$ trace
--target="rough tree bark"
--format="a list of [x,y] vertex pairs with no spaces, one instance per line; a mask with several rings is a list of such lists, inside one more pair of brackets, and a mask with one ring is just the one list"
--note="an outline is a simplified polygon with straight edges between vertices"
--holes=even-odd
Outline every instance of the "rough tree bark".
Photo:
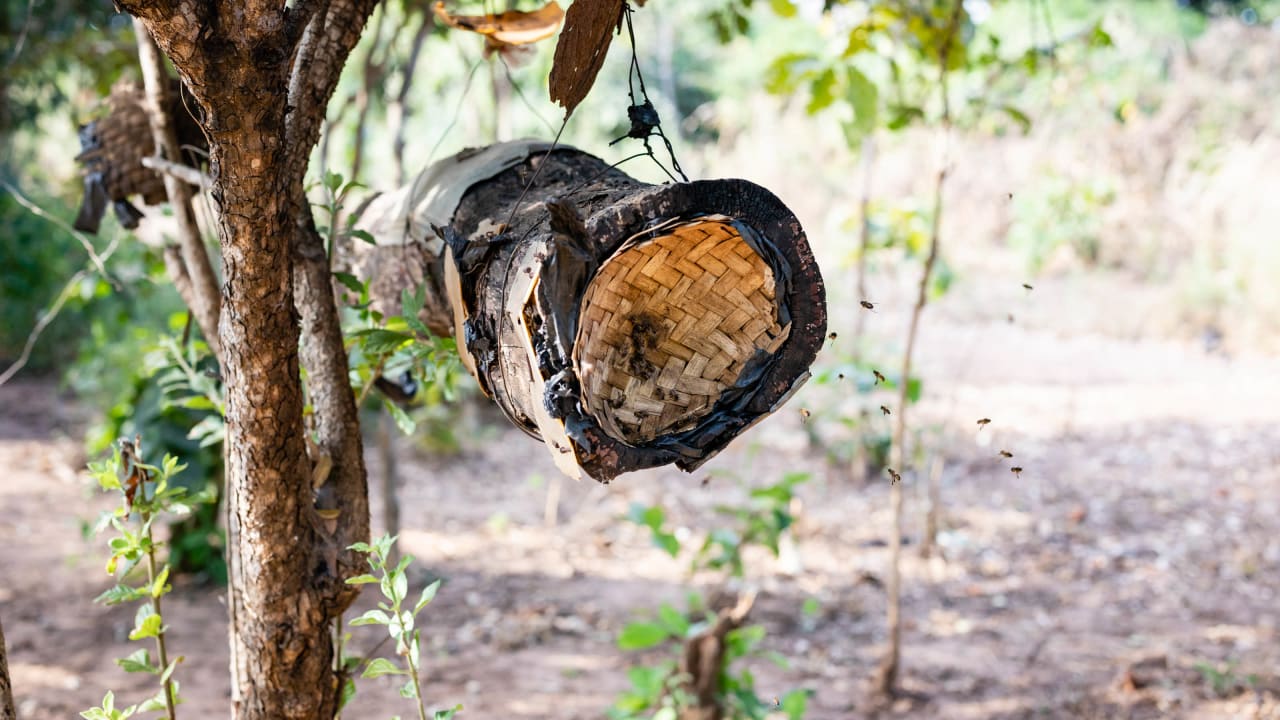
[[16,720],[16,713],[13,692],[8,669],[6,648],[2,625],[0,625],[0,720]]
[[[222,312],[219,331],[226,399],[233,716],[239,718],[332,718],[341,689],[333,670],[329,626],[355,597],[343,581],[357,570],[358,558],[343,548],[368,536],[367,491],[355,408],[321,240],[316,232],[302,187],[308,159],[339,73],[375,4],[374,0],[301,0],[291,6],[263,1],[120,0],[118,6],[140,19],[183,78],[203,112],[223,260]],[[332,471],[313,480],[312,465],[330,465],[307,455],[299,367],[300,332],[307,371],[307,398],[314,408],[315,453],[331,460]]]

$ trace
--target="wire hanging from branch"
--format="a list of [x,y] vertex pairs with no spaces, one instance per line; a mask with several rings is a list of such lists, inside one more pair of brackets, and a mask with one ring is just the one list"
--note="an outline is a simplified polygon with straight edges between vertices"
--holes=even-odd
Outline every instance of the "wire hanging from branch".
[[[672,144],[663,131],[659,114],[648,96],[637,54],[637,47],[632,18],[632,9],[630,3],[624,3],[623,13],[631,45],[631,59],[628,80],[628,91],[631,103],[627,110],[631,127],[628,133],[612,141],[610,147],[628,138],[641,139],[647,154],[667,175],[674,182],[680,182],[655,156],[649,139],[656,134],[664,143],[673,168],[684,182],[690,182],[676,158]],[[637,83],[639,88],[642,102],[637,102],[636,91]]]

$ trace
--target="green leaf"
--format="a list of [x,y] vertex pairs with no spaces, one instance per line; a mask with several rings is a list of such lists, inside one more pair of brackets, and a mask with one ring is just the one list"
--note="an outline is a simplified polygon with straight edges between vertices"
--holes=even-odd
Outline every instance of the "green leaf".
[[135,627],[128,636],[129,640],[137,640],[154,637],[158,636],[161,631],[161,618],[157,615],[150,615],[139,625]]
[[797,8],[791,0],[770,0],[771,7],[776,14],[782,17],[787,18],[795,17],[797,14]]
[[888,129],[896,131],[906,127],[915,121],[924,119],[924,113],[921,108],[909,106],[896,105],[890,108],[891,115],[887,125]]
[[680,549],[680,543],[674,534],[654,530],[652,534],[652,540],[653,544],[665,551],[673,558],[678,556]]
[[666,640],[670,634],[664,626],[652,623],[631,623],[622,630],[617,639],[617,646],[623,650],[635,650],[653,647],[660,644]]
[[152,666],[147,649],[140,649],[124,658],[120,658],[115,661],[125,672],[132,673],[142,672],[153,673],[158,672],[158,668]]
[[809,698],[813,695],[813,691],[808,689],[796,689],[788,692],[781,697],[779,705],[781,709],[787,716],[789,720],[802,720],[807,711],[807,705]]
[[401,697],[409,699],[415,699],[417,696],[416,687],[413,679],[411,677],[404,685],[399,688],[399,693]]
[[377,242],[373,235],[367,231],[358,229],[354,229],[348,232],[351,237],[361,240],[372,245],[376,245]]
[[1024,135],[1030,131],[1032,124],[1030,117],[1026,115],[1023,111],[1011,105],[999,105],[999,109],[1007,115],[1014,123],[1018,125]]
[[421,596],[417,603],[415,604],[413,612],[418,613],[434,599],[441,584],[441,580],[437,579],[423,589]]
[[362,575],[347,579],[345,584],[356,585],[375,583],[379,582],[379,578],[369,574]]
[[146,588],[136,588],[123,584],[118,584],[103,593],[94,599],[94,603],[101,603],[111,606],[135,601],[147,596]]
[[373,658],[362,673],[361,677],[368,678],[374,678],[389,675],[401,675],[406,673],[392,662],[385,658]]
[[172,675],[178,664],[182,662],[184,658],[181,656],[171,661],[161,674],[159,681],[162,685],[168,682],[172,676]]
[[332,193],[337,193],[343,184],[344,177],[339,173],[331,171],[327,171],[324,175],[323,182],[324,186]]
[[815,55],[807,53],[787,53],[775,59],[766,70],[764,76],[766,90],[773,94],[788,94],[794,91],[800,83],[810,79],[816,75],[818,61]]
[[457,712],[463,711],[463,704],[459,704],[454,707],[449,709],[441,710],[436,711],[433,715],[433,720],[452,720]]
[[396,351],[413,340],[412,336],[402,333],[380,328],[370,328],[354,333],[354,337],[358,338],[362,346],[367,353],[373,355],[386,355]]
[[332,276],[348,289],[358,294],[362,292],[364,288],[364,284],[353,274],[345,272],[334,272]]
[[855,67],[850,66],[845,69],[845,98],[853,112],[853,118],[842,125],[846,138],[846,143],[851,147],[861,143],[862,138],[874,131],[878,121],[879,89],[867,76]]
[[339,710],[344,707],[353,699],[356,694],[357,690],[356,684],[352,678],[348,677],[345,680],[340,700]]
[[837,79],[835,71],[828,67],[821,72],[813,81],[810,87],[810,100],[806,107],[807,114],[813,115],[828,107],[834,102]]
[[392,619],[383,611],[376,609],[372,609],[367,611],[359,617],[354,619],[350,622],[350,626],[379,625],[389,625]]
[[402,571],[394,574],[393,579],[394,599],[405,599],[407,595],[408,585],[407,575]]
[[167,586],[166,583],[170,573],[170,568],[167,563],[159,572],[151,588],[151,596],[154,598],[159,598],[171,589],[171,586]]
[[660,619],[667,629],[670,634],[679,638],[687,637],[690,624],[685,615],[670,605],[665,603],[660,606],[658,613]]
[[412,435],[416,429],[416,423],[401,406],[384,397],[384,405],[395,422],[400,431],[406,435]]

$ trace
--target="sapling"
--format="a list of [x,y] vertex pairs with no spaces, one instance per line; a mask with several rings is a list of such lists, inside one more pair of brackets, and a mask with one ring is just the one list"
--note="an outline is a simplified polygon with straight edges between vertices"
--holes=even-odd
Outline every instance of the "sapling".
[[[427,720],[428,716],[421,691],[420,671],[421,665],[421,631],[416,625],[416,617],[435,597],[441,581],[437,580],[424,588],[417,602],[409,609],[406,605],[408,598],[408,581],[406,571],[413,559],[410,555],[403,556],[393,568],[387,565],[396,537],[384,535],[371,543],[355,543],[349,548],[366,554],[368,563],[375,574],[364,574],[347,580],[348,584],[357,585],[377,583],[385,600],[378,602],[378,608],[370,610],[350,622],[350,626],[380,625],[386,628],[390,638],[395,644],[395,653],[404,659],[405,668],[386,658],[374,658],[368,662],[361,677],[372,678],[388,675],[408,675],[408,680],[400,689],[400,696],[416,700],[419,720]],[[434,720],[448,720],[463,708],[460,704],[453,708],[437,711],[430,717]]]
[[[168,583],[170,568],[168,563],[159,564],[158,555],[164,544],[153,537],[153,524],[163,515],[185,515],[190,513],[192,502],[202,500],[197,496],[189,496],[185,488],[170,485],[170,480],[186,467],[167,454],[159,467],[142,462],[141,438],[119,440],[110,460],[89,464],[89,471],[104,491],[119,493],[121,503],[104,514],[95,527],[95,533],[111,528],[116,534],[108,541],[112,554],[106,565],[107,572],[119,580],[94,601],[109,605],[140,602],[129,638],[134,641],[154,639],[156,654],[154,661],[145,647],[116,661],[125,671],[157,674],[161,688],[157,694],[141,703],[120,709],[114,707],[114,693],[108,692],[101,705],[80,713],[89,720],[117,720],[141,712],[163,710],[169,720],[175,720],[180,688],[172,676],[182,657],[170,660],[166,643],[167,626],[163,623],[162,598],[173,588]],[[130,578],[140,564],[147,575],[144,583]]]

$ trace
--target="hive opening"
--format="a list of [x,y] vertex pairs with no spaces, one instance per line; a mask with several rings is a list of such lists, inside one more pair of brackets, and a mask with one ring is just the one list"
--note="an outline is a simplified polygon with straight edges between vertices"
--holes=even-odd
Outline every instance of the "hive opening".
[[581,404],[607,434],[630,445],[642,445],[661,437],[689,430],[760,371],[779,349],[790,332],[790,319],[780,307],[778,278],[748,229],[723,216],[706,216],[662,230],[659,235],[625,245],[604,262],[586,289],[580,308],[574,360],[582,386]]

